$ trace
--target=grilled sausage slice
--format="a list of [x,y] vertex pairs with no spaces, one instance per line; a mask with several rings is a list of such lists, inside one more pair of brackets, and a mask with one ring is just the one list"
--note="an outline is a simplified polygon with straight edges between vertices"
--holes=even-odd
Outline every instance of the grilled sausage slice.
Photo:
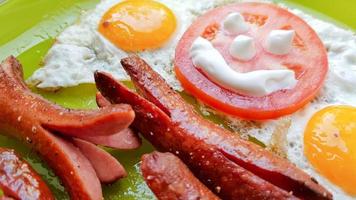
[[249,199],[294,199],[298,198],[309,199],[332,199],[332,194],[318,184],[308,175],[287,161],[254,144],[240,138],[236,135],[204,119],[195,112],[192,106],[186,104],[182,98],[166,84],[164,80],[141,59],[136,56],[132,56],[122,60],[122,64],[137,88],[149,101],[142,98],[114,80],[110,75],[98,72],[96,78],[97,87],[104,96],[113,103],[127,103],[133,106],[136,113],[136,118],[133,125],[140,132],[156,147],[164,151],[179,152],[178,156],[186,163],[197,177],[224,199],[244,198]]
[[179,160],[179,158],[172,154],[168,153],[152,152],[154,153],[147,154],[142,157],[141,170],[144,178],[146,182],[150,188],[154,193],[159,200],[218,200],[220,199],[216,196],[204,185],[194,176],[183,162]]
[[[79,148],[73,144],[73,137],[89,137],[99,143],[107,143],[108,138],[120,136],[115,134],[127,129],[133,120],[135,115],[130,105],[112,105],[96,110],[71,110],[63,108],[54,104],[31,92],[26,86],[23,80],[22,68],[19,62],[13,57],[8,57],[0,66],[0,133],[19,139],[37,151],[47,163],[61,179],[72,199],[83,199],[102,200],[102,191],[100,181],[93,165],[100,166],[98,163],[93,163],[93,159],[89,161],[85,154],[92,159],[92,154],[88,154],[87,149]],[[108,180],[113,181],[122,176],[117,173],[113,173],[110,177],[104,177]],[[106,154],[101,161],[111,161],[108,163],[113,163],[113,158]],[[102,152],[99,148],[94,145],[90,145],[92,152]],[[122,173],[122,169],[118,163],[115,163],[115,170]],[[120,144],[116,142],[108,144],[117,146]],[[105,170],[96,168],[99,173]]]

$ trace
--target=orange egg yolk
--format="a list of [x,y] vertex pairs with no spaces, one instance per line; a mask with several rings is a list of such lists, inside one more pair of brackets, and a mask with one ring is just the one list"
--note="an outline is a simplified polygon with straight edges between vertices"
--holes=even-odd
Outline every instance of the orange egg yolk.
[[172,11],[164,5],[158,2],[151,0],[126,0],[114,6],[103,15],[98,28],[100,33],[119,48],[128,51],[141,51],[149,49],[154,49],[163,46],[168,41],[175,31],[176,27],[176,18]]
[[338,186],[351,195],[356,195],[356,108],[348,106],[331,106],[321,110],[314,115],[309,122],[306,128],[304,138],[304,147],[305,155],[316,170],[334,184]]

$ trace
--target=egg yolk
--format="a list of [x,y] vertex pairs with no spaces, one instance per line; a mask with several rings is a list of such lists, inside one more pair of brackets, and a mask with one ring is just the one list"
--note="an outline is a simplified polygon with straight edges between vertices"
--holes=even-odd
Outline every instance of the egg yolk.
[[356,195],[356,108],[348,106],[331,106],[321,110],[314,115],[309,122],[306,128],[304,138],[304,147],[305,155],[316,170],[330,181],[341,188],[346,192],[352,195]]
[[126,0],[114,6],[105,13],[101,20],[98,28],[100,33],[119,48],[128,51],[140,51],[148,49],[154,49],[163,46],[173,34],[176,28],[176,18],[172,11],[164,5],[158,2],[151,0]]

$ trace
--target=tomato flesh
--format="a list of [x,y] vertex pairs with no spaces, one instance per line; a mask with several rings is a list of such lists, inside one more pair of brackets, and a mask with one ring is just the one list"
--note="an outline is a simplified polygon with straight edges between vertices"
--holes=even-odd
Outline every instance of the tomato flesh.
[[[183,87],[190,93],[208,105],[222,112],[244,118],[257,120],[274,118],[293,113],[311,100],[312,100],[322,86],[328,70],[328,63],[326,50],[316,33],[309,25],[297,16],[284,9],[272,4],[264,3],[237,3],[212,10],[197,19],[184,34],[176,48],[175,63],[175,72]],[[274,69],[287,68],[295,71],[298,82],[294,88],[277,91],[262,97],[249,96],[231,91],[210,80],[200,71],[193,64],[189,54],[191,46],[195,39],[200,36],[204,37],[212,42],[213,46],[221,53],[229,65],[235,70],[241,72],[246,72],[264,69]],[[237,12],[241,13],[250,25],[249,31],[243,34],[254,38],[257,54],[254,58],[248,61],[238,61],[229,54],[229,46],[236,35],[228,35],[223,33],[221,22],[230,12]],[[271,54],[264,50],[263,43],[270,32],[270,31],[279,29],[290,29],[295,30],[295,35],[292,50],[286,55],[277,55]]]

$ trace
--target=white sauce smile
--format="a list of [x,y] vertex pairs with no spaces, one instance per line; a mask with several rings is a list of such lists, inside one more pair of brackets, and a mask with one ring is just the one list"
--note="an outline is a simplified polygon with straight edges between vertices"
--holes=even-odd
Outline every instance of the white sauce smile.
[[198,37],[193,43],[191,47],[190,54],[193,64],[197,67],[201,68],[208,77],[222,86],[233,91],[253,96],[264,96],[276,91],[283,89],[291,89],[296,85],[297,81],[293,70],[259,70],[246,73],[240,73],[232,69],[226,62],[222,55],[212,45],[208,40]]
[[229,53],[230,51],[231,56],[235,58],[243,61],[247,61],[253,58],[256,54],[256,50],[253,38],[244,35],[240,35],[235,38],[230,46]]
[[295,33],[295,31],[293,30],[274,30],[270,32],[266,40],[266,47],[265,47],[267,51],[273,54],[280,55],[284,55],[288,54],[292,47],[292,43]]
[[249,25],[245,22],[244,18],[241,14],[237,12],[232,12],[234,13],[231,13],[224,19],[223,24],[224,31],[232,35],[246,32],[249,28]]

